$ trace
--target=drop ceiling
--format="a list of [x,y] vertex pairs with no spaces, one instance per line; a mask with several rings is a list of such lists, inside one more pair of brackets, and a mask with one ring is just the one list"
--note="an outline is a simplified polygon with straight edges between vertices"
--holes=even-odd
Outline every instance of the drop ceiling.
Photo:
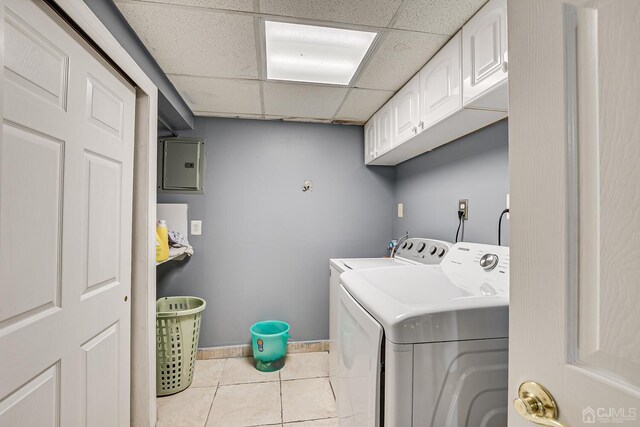
[[[197,116],[235,117],[261,119],[278,119],[313,122],[364,123],[438,51],[487,0],[115,0],[120,11]],[[270,20],[344,28],[380,33],[349,86],[342,86],[266,80],[264,52],[264,20]]]

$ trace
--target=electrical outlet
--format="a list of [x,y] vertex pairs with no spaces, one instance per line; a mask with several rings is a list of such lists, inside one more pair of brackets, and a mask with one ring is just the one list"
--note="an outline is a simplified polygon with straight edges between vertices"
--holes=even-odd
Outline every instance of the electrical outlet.
[[[510,209],[510,202],[509,193],[507,193],[506,198],[506,209]],[[506,219],[508,219],[510,218],[510,214],[508,211],[505,216],[506,216]]]
[[200,220],[192,220],[191,223],[191,235],[201,235],[202,233],[202,221]]
[[399,218],[403,218],[404,215],[403,214],[404,208],[403,203],[398,203],[397,206],[397,217]]
[[462,211],[463,213],[463,217],[461,217],[465,220],[468,220],[468,207],[469,203],[468,199],[460,199],[458,205],[458,212]]

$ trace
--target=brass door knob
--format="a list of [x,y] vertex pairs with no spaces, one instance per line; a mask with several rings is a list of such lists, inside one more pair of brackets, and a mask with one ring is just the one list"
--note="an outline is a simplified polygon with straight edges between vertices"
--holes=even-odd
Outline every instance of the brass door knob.
[[557,405],[553,397],[548,390],[541,385],[534,382],[525,382],[520,385],[518,392],[519,398],[514,400],[513,404],[517,413],[524,418],[533,423],[546,426],[555,427],[568,427],[557,420],[558,416],[558,410]]

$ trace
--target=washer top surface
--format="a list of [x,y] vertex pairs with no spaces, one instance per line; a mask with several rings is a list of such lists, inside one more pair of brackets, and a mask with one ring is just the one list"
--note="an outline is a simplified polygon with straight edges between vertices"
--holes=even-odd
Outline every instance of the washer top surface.
[[438,268],[425,268],[421,266],[407,266],[400,268],[375,268],[344,273],[341,277],[342,286],[384,327],[386,338],[395,343],[412,343],[508,337],[508,279],[509,249],[504,247],[466,243],[458,243],[452,247]]

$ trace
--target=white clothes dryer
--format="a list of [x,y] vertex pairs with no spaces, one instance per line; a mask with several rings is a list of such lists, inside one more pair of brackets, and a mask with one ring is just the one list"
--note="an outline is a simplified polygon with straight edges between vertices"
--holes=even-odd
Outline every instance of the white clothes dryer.
[[337,398],[339,425],[360,426],[419,427],[423,426],[444,427],[472,426],[505,427],[507,418],[508,306],[509,248],[503,247],[459,242],[451,248],[438,268],[426,268],[413,266],[369,269],[344,273],[340,277],[337,350],[338,354]]

